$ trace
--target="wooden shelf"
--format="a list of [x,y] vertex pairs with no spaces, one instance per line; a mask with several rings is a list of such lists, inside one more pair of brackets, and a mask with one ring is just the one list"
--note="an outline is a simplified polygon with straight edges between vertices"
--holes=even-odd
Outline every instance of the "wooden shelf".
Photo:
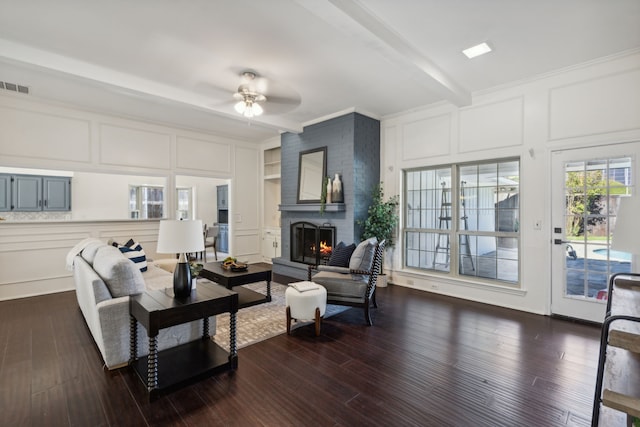
[[603,404],[609,407],[636,417],[640,417],[640,398],[636,398],[609,390],[605,388],[603,395]]
[[630,276],[616,276],[609,286],[609,296],[610,312],[605,319],[603,326],[603,334],[608,334],[604,347],[600,349],[599,367],[594,407],[594,416],[593,425],[625,425],[623,424],[613,424],[610,418],[612,409],[627,415],[623,418],[634,416],[640,418],[640,281]]
[[[209,338],[194,341],[158,352],[159,359],[158,372],[158,388],[150,391],[150,398],[154,399],[159,396],[210,376],[215,373],[233,368],[229,353],[214,342]],[[147,385],[148,366],[147,355],[133,362],[132,366],[143,384]]]
[[[285,205],[283,204],[279,205],[279,210],[282,211],[315,212],[320,212],[321,203],[308,203],[304,204],[293,204]],[[325,205],[325,212],[342,212],[346,211],[346,205],[343,203],[333,203]]]

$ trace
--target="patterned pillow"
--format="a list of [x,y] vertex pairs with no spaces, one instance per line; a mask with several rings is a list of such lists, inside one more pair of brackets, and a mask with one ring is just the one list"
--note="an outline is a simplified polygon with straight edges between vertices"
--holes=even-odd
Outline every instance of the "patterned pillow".
[[133,239],[129,239],[124,245],[120,245],[115,242],[112,244],[115,246],[124,254],[124,256],[134,263],[139,268],[141,272],[145,272],[148,269],[146,255],[142,247],[138,242],[134,242]]
[[351,256],[356,247],[354,243],[347,246],[344,242],[340,242],[337,246],[333,248],[328,264],[330,266],[348,267]]

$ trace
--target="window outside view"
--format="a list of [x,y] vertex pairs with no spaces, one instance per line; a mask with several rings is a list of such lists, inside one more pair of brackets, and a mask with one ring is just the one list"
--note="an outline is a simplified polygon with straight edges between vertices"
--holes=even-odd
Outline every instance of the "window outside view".
[[132,219],[160,219],[164,217],[163,207],[164,207],[164,187],[144,186],[130,186],[129,193],[129,206]]
[[631,272],[631,254],[610,250],[611,236],[615,227],[615,220],[620,198],[630,195],[632,186],[631,167],[631,157],[565,163],[565,198],[566,202],[565,223],[567,247],[565,264],[566,280],[566,296],[606,299],[607,278],[614,273]]
[[509,159],[496,161],[473,163],[405,171],[406,200],[405,239],[405,265],[410,268],[445,272],[455,276],[471,276],[512,285],[519,284],[519,204],[520,196],[519,159]]

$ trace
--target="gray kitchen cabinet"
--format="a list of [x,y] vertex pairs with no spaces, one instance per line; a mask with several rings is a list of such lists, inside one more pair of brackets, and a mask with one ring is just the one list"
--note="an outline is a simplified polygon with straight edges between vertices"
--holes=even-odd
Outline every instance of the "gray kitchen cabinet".
[[54,177],[31,175],[16,175],[2,174],[0,177],[0,211],[30,212],[31,211],[67,211],[71,210],[71,178],[67,177]]
[[43,210],[48,211],[67,211],[71,210],[70,191],[70,179],[66,177],[43,177]]
[[12,211],[41,211],[43,206],[42,199],[42,177],[38,176],[24,175],[14,175],[12,181]]
[[228,234],[229,228],[228,224],[219,224],[219,231],[217,243],[217,250],[220,252],[229,253],[229,238]]
[[217,186],[217,206],[219,210],[222,209],[228,209],[229,204],[228,201],[228,185],[223,185],[221,186]]
[[7,174],[0,174],[0,211],[11,211],[11,176]]

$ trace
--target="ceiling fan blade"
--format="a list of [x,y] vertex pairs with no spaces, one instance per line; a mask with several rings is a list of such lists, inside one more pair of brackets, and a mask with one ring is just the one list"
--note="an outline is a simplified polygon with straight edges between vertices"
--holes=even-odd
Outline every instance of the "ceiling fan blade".
[[283,97],[277,96],[267,96],[267,102],[273,104],[286,105],[297,106],[301,104],[301,100],[300,97],[294,98]]

